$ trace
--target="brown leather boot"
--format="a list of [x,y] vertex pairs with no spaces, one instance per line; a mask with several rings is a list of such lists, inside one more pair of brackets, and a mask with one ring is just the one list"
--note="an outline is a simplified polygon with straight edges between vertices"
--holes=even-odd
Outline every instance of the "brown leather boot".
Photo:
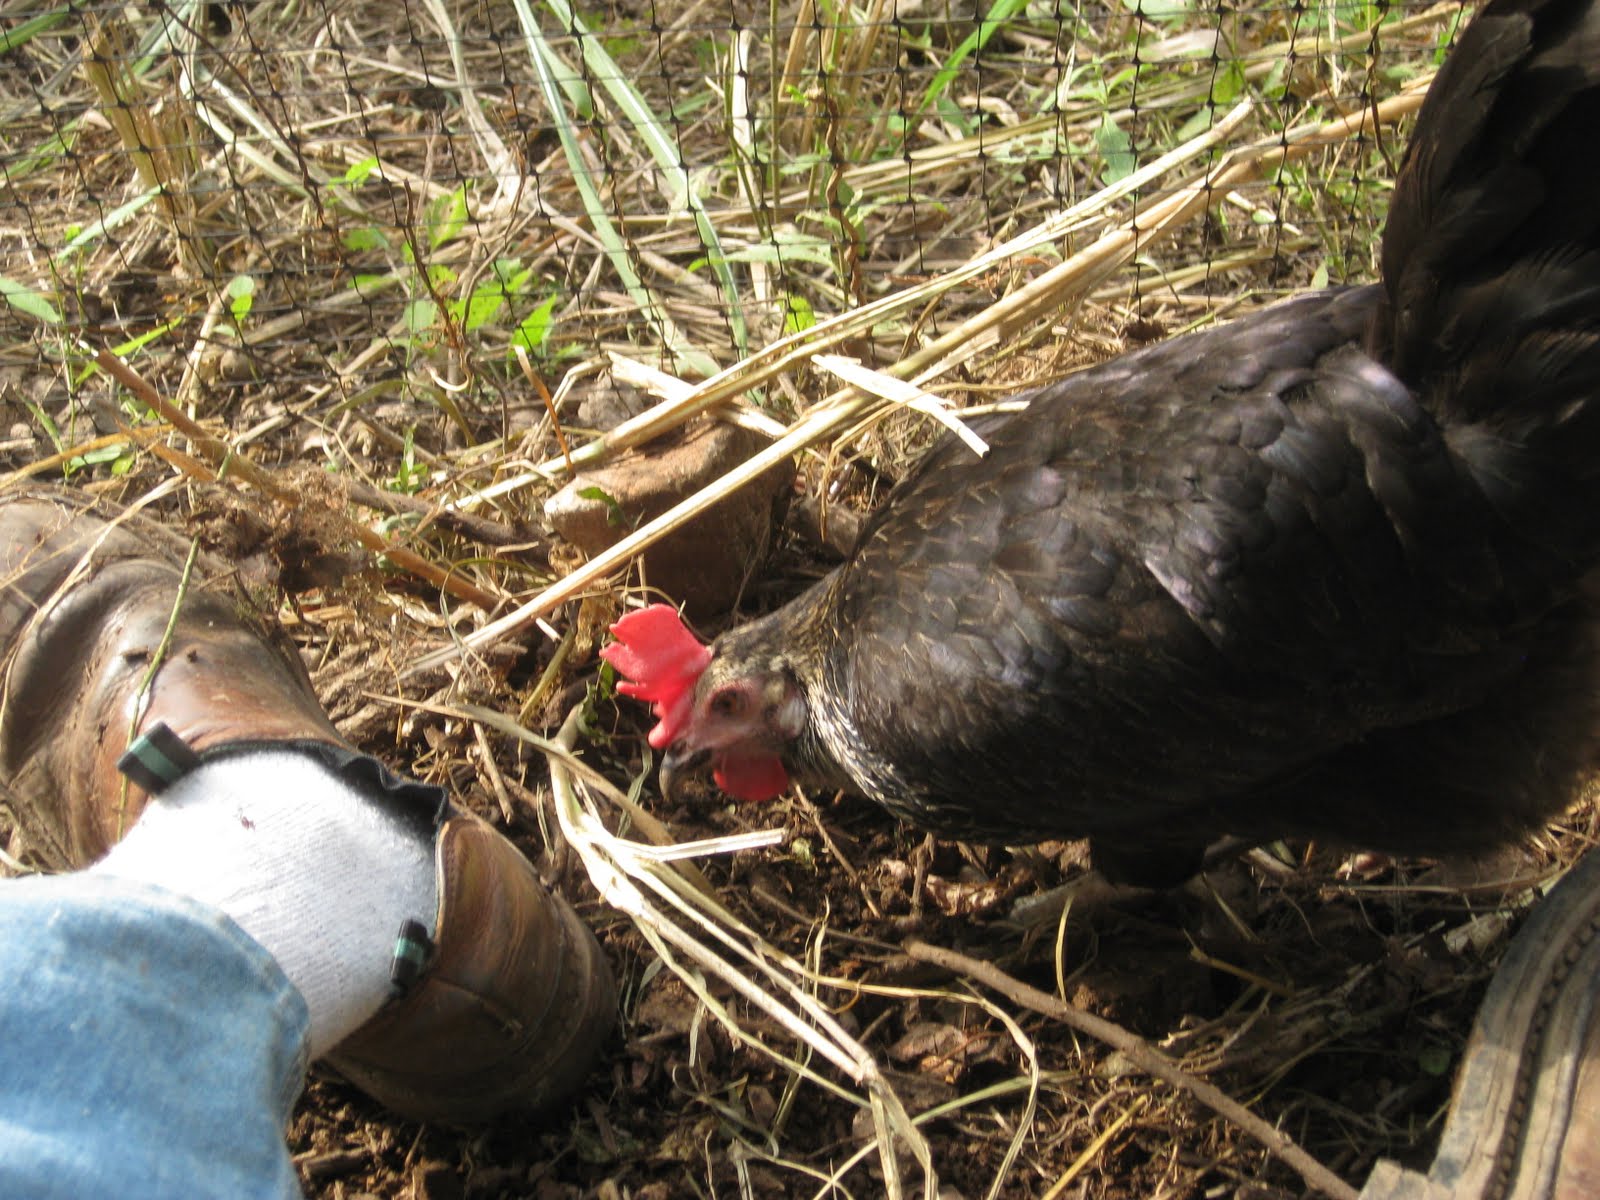
[[1361,1200],[1591,1200],[1600,1195],[1600,853],[1590,851],[1538,905],[1509,947],[1485,996],[1463,1058],[1440,1147],[1427,1176],[1381,1160],[1361,1193]]
[[145,519],[66,491],[31,491],[0,497],[0,778],[19,830],[40,862],[55,869],[81,868],[102,856],[138,816],[148,796],[129,776],[155,786],[182,770],[185,747],[201,760],[266,744],[301,747],[367,787],[377,784],[398,804],[424,808],[437,823],[438,911],[434,941],[422,977],[328,1056],[333,1065],[381,1102],[413,1119],[471,1122],[511,1109],[535,1110],[559,1100],[582,1082],[614,1020],[614,990],[609,967],[594,937],[563,900],[546,892],[526,858],[484,821],[450,804],[440,790],[398,779],[341,740],[317,700],[298,656],[266,631],[248,605],[199,568],[182,582],[187,543]]

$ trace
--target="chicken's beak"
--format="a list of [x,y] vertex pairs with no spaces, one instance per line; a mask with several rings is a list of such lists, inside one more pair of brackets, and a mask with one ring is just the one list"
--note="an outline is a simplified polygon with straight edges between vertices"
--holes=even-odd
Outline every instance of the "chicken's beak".
[[675,787],[681,779],[694,773],[705,766],[713,755],[709,748],[690,749],[682,738],[670,745],[663,758],[659,773],[659,785],[663,801],[669,804],[673,803]]

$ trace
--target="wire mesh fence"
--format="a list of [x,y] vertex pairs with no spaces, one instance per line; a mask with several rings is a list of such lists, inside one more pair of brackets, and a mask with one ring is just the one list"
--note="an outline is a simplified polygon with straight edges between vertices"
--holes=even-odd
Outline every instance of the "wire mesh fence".
[[[1021,346],[1060,342],[1066,315],[1087,298],[1111,316],[1084,324],[1083,357],[1193,323],[1246,298],[1372,274],[1374,235],[1397,140],[1379,124],[1359,120],[1431,69],[1462,13],[1456,4],[1419,10],[1346,2],[1235,8],[1173,0],[1100,5],[1000,0],[987,7],[913,3],[617,3],[581,11],[563,1],[7,4],[0,42],[0,323],[15,464],[116,434],[115,400],[85,358],[109,347],[186,410],[248,424],[286,413],[377,430],[396,462],[513,436],[545,415],[541,386],[563,400],[605,375],[615,353],[700,381],[785,338],[838,344],[880,369],[912,361],[925,378],[1003,381],[1038,369],[1005,366]],[[1091,274],[1054,285],[1051,269],[1112,231],[1172,220],[1162,203],[1199,186],[1177,238],[1125,245]],[[811,383],[793,373],[751,387],[748,399],[783,421],[807,407]],[[1333,121],[1333,134],[1308,151],[1296,139]],[[125,451],[120,442],[86,452],[108,463]]]

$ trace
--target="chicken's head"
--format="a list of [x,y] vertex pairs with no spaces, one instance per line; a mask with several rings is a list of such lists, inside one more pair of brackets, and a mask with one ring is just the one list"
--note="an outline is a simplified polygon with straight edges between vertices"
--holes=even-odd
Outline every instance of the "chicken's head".
[[671,606],[660,604],[627,614],[610,628],[616,640],[600,652],[625,680],[617,686],[619,693],[651,702],[658,722],[648,736],[649,745],[665,752],[660,773],[662,794],[670,798],[674,780],[711,764],[717,785],[742,800],[770,799],[782,793],[790,783],[781,756],[800,734],[806,720],[805,703],[795,682],[782,668],[724,651],[723,641],[714,649],[697,641]]

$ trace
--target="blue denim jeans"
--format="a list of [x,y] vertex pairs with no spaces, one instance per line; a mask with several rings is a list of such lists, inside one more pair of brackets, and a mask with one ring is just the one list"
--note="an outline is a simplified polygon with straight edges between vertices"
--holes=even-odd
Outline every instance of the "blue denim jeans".
[[308,1016],[303,999],[269,955],[222,913],[163,889],[113,878],[70,875],[0,881],[0,1197],[140,1200],[147,1197],[298,1197],[301,1191],[284,1141],[285,1126],[304,1078]]

